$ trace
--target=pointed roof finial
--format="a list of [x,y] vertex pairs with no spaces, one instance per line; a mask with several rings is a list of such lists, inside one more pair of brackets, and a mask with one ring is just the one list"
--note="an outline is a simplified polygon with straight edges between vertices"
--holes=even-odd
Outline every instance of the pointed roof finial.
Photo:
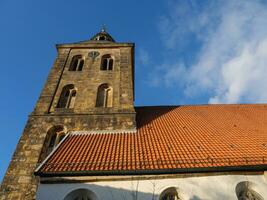
[[106,30],[106,25],[104,23],[101,28],[101,32],[106,32],[107,28]]
[[111,36],[108,32],[107,34],[106,27],[106,26],[104,23],[101,27],[101,31],[94,35],[90,40],[99,41],[103,42],[104,41],[115,42],[115,41]]

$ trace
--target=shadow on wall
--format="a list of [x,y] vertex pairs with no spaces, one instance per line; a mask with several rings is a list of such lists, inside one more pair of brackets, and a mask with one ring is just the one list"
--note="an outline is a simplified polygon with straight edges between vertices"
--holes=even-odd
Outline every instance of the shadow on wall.
[[[112,182],[112,185],[107,185],[111,182],[91,183],[66,182],[62,184],[48,184],[51,182],[42,183],[39,187],[37,196],[37,200],[71,200],[75,199],[98,200],[163,200],[170,199],[193,200],[203,200],[201,199],[213,200],[238,199],[238,196],[241,200],[248,194],[258,200],[264,199],[264,192],[258,188],[248,187],[242,187],[240,191],[236,191],[226,187],[226,182],[222,183],[218,182],[218,184],[199,184],[199,181],[195,181],[191,183],[187,181],[184,187],[179,187],[179,182],[174,181],[167,184],[162,184],[156,180],[152,180],[142,181],[134,180],[123,182],[124,181]],[[240,182],[236,184],[239,186]],[[244,184],[244,181],[240,183]],[[247,186],[247,182],[245,182]]]
[[201,200],[201,198],[199,198],[199,197],[194,195],[191,199],[190,197],[190,200]]
[[[81,184],[80,183],[79,188],[73,188],[68,191],[65,196],[63,200],[83,199],[94,200],[102,200],[100,199],[109,200],[164,200],[167,198],[159,199],[163,197],[161,197],[157,194],[155,194],[155,192],[156,188],[151,188],[151,192],[142,192],[138,191],[138,185],[133,185],[133,189],[129,190],[121,188],[116,188],[107,186],[103,186],[87,184]],[[189,200],[201,200],[201,198],[195,195],[194,196],[188,199]],[[183,195],[178,194],[178,199],[184,199]],[[45,200],[48,198],[46,197],[45,198],[41,198],[38,200]],[[169,199],[168,196],[167,199]]]
[[[132,192],[131,190],[119,189],[119,191],[114,190],[114,188],[109,188],[110,190],[110,197],[108,197],[112,200],[119,200],[120,197],[123,200],[158,200],[158,195],[151,193],[146,193],[134,190]],[[120,194],[119,196],[115,193],[119,192]]]
[[96,184],[70,183],[65,184],[41,184],[39,187],[36,200],[71,200],[75,199],[98,200],[159,200],[159,196],[155,194],[155,188],[149,188],[152,192],[143,192],[139,191],[139,187],[138,184],[132,184],[132,189],[123,189],[124,185],[118,185],[115,187],[95,185]]

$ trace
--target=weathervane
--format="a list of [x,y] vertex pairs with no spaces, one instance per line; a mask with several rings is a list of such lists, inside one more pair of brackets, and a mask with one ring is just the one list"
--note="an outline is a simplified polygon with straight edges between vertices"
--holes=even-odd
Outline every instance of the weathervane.
[[106,25],[104,23],[101,28],[101,32],[106,32],[107,28],[106,30]]

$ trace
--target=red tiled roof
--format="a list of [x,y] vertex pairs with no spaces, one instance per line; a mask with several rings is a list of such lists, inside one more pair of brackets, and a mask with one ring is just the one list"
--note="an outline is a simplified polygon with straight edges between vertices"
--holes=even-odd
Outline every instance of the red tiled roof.
[[70,134],[60,146],[40,168],[37,174],[70,173],[103,173],[107,172],[114,173],[126,172],[137,173],[143,171],[152,172],[168,170],[184,170],[210,168],[249,166],[263,166],[266,170],[267,162],[267,105],[201,105],[197,106],[153,107],[137,107],[137,133],[89,134]]

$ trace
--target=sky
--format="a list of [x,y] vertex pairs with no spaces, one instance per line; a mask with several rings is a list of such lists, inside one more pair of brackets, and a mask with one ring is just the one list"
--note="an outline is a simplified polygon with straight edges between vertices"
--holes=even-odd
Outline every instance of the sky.
[[267,103],[267,0],[164,0],[150,1],[134,0],[130,1],[116,0],[111,1],[105,0],[100,1],[84,0],[44,0],[0,0],[0,61],[1,74],[0,85],[1,93],[0,104],[2,113],[0,117],[1,136],[0,145],[0,180],[2,179],[22,132],[28,117],[33,109],[43,87],[49,71],[56,57],[56,51],[55,44],[75,42],[88,39],[100,30],[101,26],[105,24],[109,32],[117,42],[135,42],[135,105],[171,105],[229,103]]

